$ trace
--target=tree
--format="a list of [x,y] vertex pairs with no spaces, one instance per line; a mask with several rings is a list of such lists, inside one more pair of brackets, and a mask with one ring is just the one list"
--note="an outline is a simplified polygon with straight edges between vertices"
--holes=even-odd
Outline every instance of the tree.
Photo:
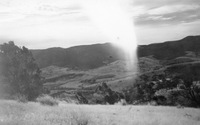
[[176,72],[176,76],[175,79],[176,79],[182,80],[181,84],[179,84],[180,91],[181,89],[180,95],[189,100],[193,102],[194,103],[193,106],[199,107],[200,105],[200,73],[199,68],[200,70],[200,64],[198,63],[191,63],[191,64],[176,66],[177,67],[172,67],[168,68],[168,72],[175,74]]
[[8,92],[12,95],[20,94],[21,95],[26,96],[28,100],[32,100],[34,99],[41,93],[42,89],[42,81],[41,72],[37,64],[36,64],[32,54],[26,47],[23,47],[21,48],[15,45],[14,42],[10,41],[10,42],[0,45],[0,60],[1,58],[0,65],[0,74],[5,77],[5,81],[4,79],[5,84],[9,84],[10,91]]

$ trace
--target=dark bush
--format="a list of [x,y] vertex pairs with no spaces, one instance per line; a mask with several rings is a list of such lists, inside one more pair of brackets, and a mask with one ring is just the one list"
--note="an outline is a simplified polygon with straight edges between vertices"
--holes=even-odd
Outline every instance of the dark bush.
[[43,86],[42,81],[41,72],[33,57],[32,53],[25,47],[21,48],[17,46],[11,40],[11,42],[0,45],[0,60],[1,58],[0,65],[0,75],[1,75],[5,78],[3,82],[9,86],[10,90],[8,93],[14,96],[15,95],[21,95],[26,96],[28,100],[33,100],[38,97],[38,96],[42,91]]

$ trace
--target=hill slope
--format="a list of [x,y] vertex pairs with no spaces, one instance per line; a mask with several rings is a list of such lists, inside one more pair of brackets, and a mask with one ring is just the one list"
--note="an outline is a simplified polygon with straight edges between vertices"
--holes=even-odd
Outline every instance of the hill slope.
[[63,48],[51,48],[43,50],[32,50],[32,52],[37,62],[41,68],[47,67],[53,65],[61,67],[68,67],[82,69],[91,69],[99,67],[114,61],[125,58],[124,57],[123,55],[123,51],[116,47],[108,43],[104,44],[98,44],[90,45],[78,46],[65,49]]
[[189,36],[177,41],[172,41],[161,43],[147,45],[141,46],[139,46],[138,51],[138,55],[139,57],[143,57],[152,55],[155,58],[161,60],[165,60],[174,59],[181,56],[185,56],[187,52],[187,51],[191,51],[195,53],[196,55],[200,50],[200,36]]
[[[52,65],[62,67],[68,67],[80,69],[92,69],[97,68],[118,60],[123,60],[125,56],[122,50],[108,43],[104,43],[106,44],[98,44],[90,45],[78,46],[65,49],[63,48],[52,48],[41,50],[32,50],[34,57],[41,68],[47,67]],[[174,59],[178,57],[183,57],[189,54],[190,52],[190,56],[193,55],[197,55],[200,50],[200,36],[189,36],[185,38],[177,41],[173,41],[161,43],[146,45],[142,45],[138,47],[138,57],[142,57],[151,56],[159,60],[169,60]]]

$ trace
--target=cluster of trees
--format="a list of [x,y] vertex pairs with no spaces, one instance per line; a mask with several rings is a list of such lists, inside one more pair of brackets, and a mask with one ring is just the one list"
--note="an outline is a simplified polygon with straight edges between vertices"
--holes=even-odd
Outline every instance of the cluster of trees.
[[173,106],[178,105],[194,107],[199,107],[200,105],[200,84],[198,79],[194,79],[195,75],[195,71],[189,72],[184,72],[184,70],[183,69],[181,73],[163,72],[158,74],[154,74],[148,75],[150,74],[144,74],[139,77],[134,85],[128,89],[124,90],[124,92],[126,96],[126,101],[131,104],[140,104],[154,101],[155,102],[160,105],[171,105]]
[[0,84],[6,84],[8,89],[7,92],[9,94],[13,97],[17,95],[25,96],[27,100],[33,100],[40,95],[43,89],[43,79],[41,76],[41,72],[33,57],[32,53],[26,47],[22,47],[22,48],[15,45],[14,42],[10,41],[11,42],[5,43],[0,45],[0,74],[3,79],[3,83]]

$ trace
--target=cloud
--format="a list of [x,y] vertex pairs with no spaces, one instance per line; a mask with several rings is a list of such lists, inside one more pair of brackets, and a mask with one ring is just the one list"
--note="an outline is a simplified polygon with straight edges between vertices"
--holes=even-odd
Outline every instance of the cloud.
[[130,14],[131,12],[134,18],[138,18],[138,17],[147,13],[148,9],[144,6],[135,6],[130,9]]
[[199,9],[200,7],[200,5],[170,5],[172,6],[167,5],[169,6],[164,6],[149,10],[148,13],[150,15],[161,15],[173,13],[180,12],[188,11],[193,10]]
[[196,5],[194,4],[199,5],[200,3],[200,1],[198,0],[133,0],[132,5],[135,6],[144,6],[150,9],[152,8],[164,6],[169,5],[169,6],[174,5],[185,5],[192,4]]
[[179,24],[183,22],[192,22],[196,21],[200,19],[200,1],[198,0],[154,0],[150,2],[150,0],[133,0],[132,4],[133,8],[131,10],[132,15],[134,19],[134,21],[136,25],[163,25],[168,24],[175,25]]
[[156,43],[168,41],[178,40],[183,38],[189,35],[200,35],[200,28],[198,27],[200,24],[200,20],[197,20],[197,21],[186,23],[181,23],[178,25],[165,24],[161,25],[153,26],[155,25],[141,25],[136,28],[137,37],[139,42],[139,44]]
[[20,14],[8,14],[4,13],[6,14],[0,13],[0,23],[7,22],[12,22],[13,20],[17,20],[25,18],[25,16]]
[[[76,1],[70,0],[57,0],[59,1],[51,0],[12,0],[14,1],[8,0],[4,0],[0,1],[0,18],[1,22],[14,21],[21,19],[23,17],[24,18],[28,17],[29,19],[32,15],[34,17],[39,16],[37,17],[46,16],[57,16],[64,15],[77,14],[81,12],[79,7]],[[11,16],[12,14],[12,18]],[[21,18],[19,18],[20,16]]]
[[152,21],[159,20],[170,20],[176,17],[166,17],[158,15],[154,15],[156,16],[150,16],[145,19],[148,20],[154,20]]

